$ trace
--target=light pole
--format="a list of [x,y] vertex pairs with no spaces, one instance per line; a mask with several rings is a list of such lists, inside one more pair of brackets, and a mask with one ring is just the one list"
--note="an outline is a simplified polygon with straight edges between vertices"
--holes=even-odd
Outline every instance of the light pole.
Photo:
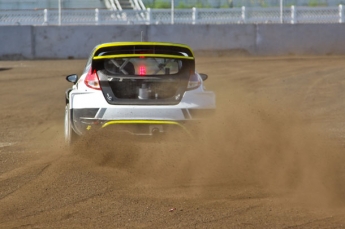
[[171,0],[171,24],[174,24],[174,0]]
[[61,24],[61,1],[63,0],[58,0],[58,21],[59,27]]
[[280,0],[280,23],[284,24],[283,23],[283,0]]

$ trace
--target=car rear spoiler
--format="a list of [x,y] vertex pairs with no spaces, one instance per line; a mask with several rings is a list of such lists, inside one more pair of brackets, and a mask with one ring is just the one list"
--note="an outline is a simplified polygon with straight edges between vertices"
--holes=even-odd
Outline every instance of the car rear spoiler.
[[170,58],[194,60],[194,55],[190,47],[186,45],[180,44],[169,43],[157,42],[117,42],[113,43],[108,43],[102,44],[96,47],[93,52],[93,62],[98,60],[114,58],[131,58],[138,57],[136,58],[153,57]]

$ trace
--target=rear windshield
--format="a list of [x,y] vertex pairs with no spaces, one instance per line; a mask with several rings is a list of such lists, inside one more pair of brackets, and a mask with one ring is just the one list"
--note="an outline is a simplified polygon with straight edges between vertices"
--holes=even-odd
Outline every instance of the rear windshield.
[[167,58],[150,58],[144,57],[146,58],[119,58],[107,59],[103,61],[104,68],[109,74],[116,75],[136,75],[140,76],[149,75],[168,75],[177,74],[181,71],[182,67],[183,61],[179,59]]

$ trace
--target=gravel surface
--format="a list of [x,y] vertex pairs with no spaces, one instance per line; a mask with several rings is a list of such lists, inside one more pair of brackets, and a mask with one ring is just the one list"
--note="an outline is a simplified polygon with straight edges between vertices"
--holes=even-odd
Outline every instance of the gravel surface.
[[345,58],[336,56],[318,57],[206,57],[200,56],[197,60],[198,71],[210,75],[204,85],[217,93],[217,111],[215,117],[200,124],[200,141],[180,141],[142,142],[128,141],[118,136],[92,135],[83,137],[72,149],[63,145],[64,92],[70,85],[65,79],[66,75],[74,73],[80,74],[85,64],[85,60],[0,61],[0,228],[340,228],[345,227],[345,170],[344,166],[345,108]]

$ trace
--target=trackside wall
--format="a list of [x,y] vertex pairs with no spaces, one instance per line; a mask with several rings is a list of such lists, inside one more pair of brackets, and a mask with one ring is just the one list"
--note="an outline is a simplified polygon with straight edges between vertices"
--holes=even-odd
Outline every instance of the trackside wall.
[[249,24],[235,25],[115,25],[93,26],[0,26],[0,59],[54,59],[77,58],[86,58],[94,46],[100,43],[115,41],[140,41],[143,32],[143,40],[152,41],[163,41],[189,44],[196,51],[239,51],[258,56],[276,55],[345,55],[345,24],[259,24],[255,25]]

